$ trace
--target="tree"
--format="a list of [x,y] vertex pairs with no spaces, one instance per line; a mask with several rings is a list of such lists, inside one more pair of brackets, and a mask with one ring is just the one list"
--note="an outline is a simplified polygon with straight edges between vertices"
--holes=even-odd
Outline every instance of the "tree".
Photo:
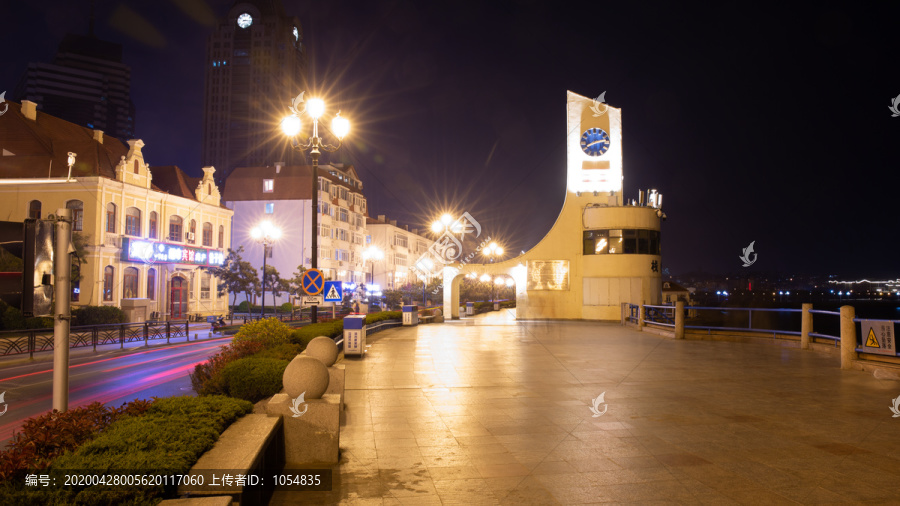
[[385,306],[384,310],[390,310],[400,305],[403,295],[399,290],[383,290],[382,294]]
[[232,306],[236,304],[237,293],[242,292],[253,293],[258,291],[258,272],[249,262],[242,260],[243,245],[236,250],[229,248],[228,253],[221,267],[206,267],[204,268],[218,280],[217,289],[219,295],[223,295],[227,291],[231,293],[233,297]]
[[76,254],[71,256],[71,262],[70,281],[74,283],[80,281],[82,277],[80,267],[83,264],[87,264],[87,244],[89,244],[90,239],[90,235],[79,232],[73,232],[71,242]]
[[307,269],[303,264],[298,265],[297,269],[292,278],[288,280],[289,284],[288,293],[292,295],[299,296],[303,295],[304,293],[302,286],[302,278],[303,274]]
[[282,292],[286,292],[290,293],[290,282],[287,280],[282,280],[279,273],[275,267],[271,265],[266,265],[265,272],[265,289],[275,297],[280,296]]

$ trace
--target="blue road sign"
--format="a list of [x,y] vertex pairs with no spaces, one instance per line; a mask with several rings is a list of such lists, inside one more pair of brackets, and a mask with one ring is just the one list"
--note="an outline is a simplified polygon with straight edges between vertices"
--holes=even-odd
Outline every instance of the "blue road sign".
[[305,293],[309,295],[317,295],[323,292],[324,284],[324,278],[321,272],[317,269],[311,269],[304,271],[301,282],[302,287]]
[[325,296],[324,300],[327,302],[341,302],[343,299],[342,282],[338,281],[324,281],[324,290]]

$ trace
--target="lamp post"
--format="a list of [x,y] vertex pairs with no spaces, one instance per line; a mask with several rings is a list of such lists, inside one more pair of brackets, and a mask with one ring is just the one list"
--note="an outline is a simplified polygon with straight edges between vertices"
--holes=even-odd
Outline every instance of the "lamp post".
[[[318,162],[321,151],[333,152],[340,148],[343,138],[349,133],[350,125],[349,120],[340,116],[340,110],[332,120],[332,133],[338,140],[337,146],[325,143],[319,135],[318,128],[318,121],[325,111],[325,102],[318,98],[311,98],[305,101],[303,97],[305,92],[301,92],[292,102],[290,108],[291,114],[282,120],[281,125],[284,134],[290,138],[292,148],[301,151],[309,150],[313,163],[311,180],[312,204],[312,218],[311,265],[313,269],[317,268],[318,250],[318,194],[319,190],[318,179]],[[312,134],[304,145],[296,139],[301,129],[300,116],[304,110],[312,120],[313,127]],[[311,323],[317,323],[317,306],[311,306]]]
[[375,245],[371,245],[362,252],[363,257],[364,261],[370,262],[371,268],[371,284],[374,284],[374,265],[375,261],[379,261],[384,258],[384,254],[382,250]]
[[262,222],[251,230],[251,237],[255,240],[263,245],[263,261],[262,284],[261,319],[265,318],[265,311],[266,274],[267,260],[269,245],[281,237],[281,230],[267,220]]
[[[499,257],[503,255],[504,251],[502,247],[498,246],[495,242],[493,242],[482,250],[484,255],[490,258],[490,262],[493,263],[494,259]],[[491,302],[493,305],[494,299],[494,282],[493,275],[491,275]]]

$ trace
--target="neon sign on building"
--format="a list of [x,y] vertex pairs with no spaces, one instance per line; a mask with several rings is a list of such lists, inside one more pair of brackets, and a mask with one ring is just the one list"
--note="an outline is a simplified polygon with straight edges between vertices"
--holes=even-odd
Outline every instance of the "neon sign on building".
[[134,262],[146,262],[175,263],[216,267],[224,264],[225,255],[221,251],[143,240],[136,240],[125,237],[123,241],[123,260]]

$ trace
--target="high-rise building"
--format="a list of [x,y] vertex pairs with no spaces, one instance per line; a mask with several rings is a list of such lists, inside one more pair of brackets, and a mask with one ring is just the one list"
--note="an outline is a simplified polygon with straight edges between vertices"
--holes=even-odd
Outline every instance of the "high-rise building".
[[135,137],[135,110],[130,95],[131,67],[122,63],[122,45],[101,40],[91,35],[67,34],[61,43],[53,63],[30,62],[13,95],[15,100],[28,100],[38,104],[42,112],[91,129],[102,130],[108,135],[124,142]]
[[300,156],[289,149],[279,129],[279,122],[292,98],[305,89],[306,75],[306,54],[301,25],[296,17],[287,16],[279,0],[237,1],[233,5],[208,39],[204,109],[202,163],[207,166],[216,166],[221,181],[236,167],[268,166],[279,160],[289,164],[302,163]]

